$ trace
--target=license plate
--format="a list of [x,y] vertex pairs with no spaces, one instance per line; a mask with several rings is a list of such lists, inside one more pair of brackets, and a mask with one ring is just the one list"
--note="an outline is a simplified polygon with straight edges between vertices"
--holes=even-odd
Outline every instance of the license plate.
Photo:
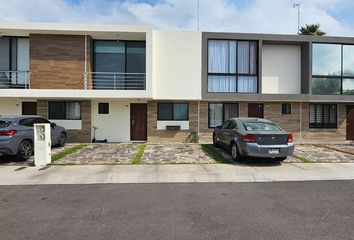
[[269,149],[269,154],[279,154],[279,149]]

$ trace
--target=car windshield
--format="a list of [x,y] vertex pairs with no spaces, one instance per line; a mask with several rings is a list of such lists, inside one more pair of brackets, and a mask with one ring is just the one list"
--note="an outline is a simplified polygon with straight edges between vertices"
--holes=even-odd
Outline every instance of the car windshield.
[[276,124],[269,122],[246,122],[245,121],[244,126],[247,132],[248,131],[277,131],[281,130]]
[[0,121],[0,128],[4,128],[8,127],[11,123],[11,121],[1,120]]

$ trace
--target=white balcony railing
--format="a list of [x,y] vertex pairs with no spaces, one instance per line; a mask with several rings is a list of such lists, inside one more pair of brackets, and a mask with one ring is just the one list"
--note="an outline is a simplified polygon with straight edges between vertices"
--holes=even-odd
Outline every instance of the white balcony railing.
[[20,89],[29,89],[30,87],[30,78],[29,71],[0,71],[0,89],[7,89],[11,88]]
[[84,75],[84,89],[103,90],[146,90],[146,73],[127,73],[105,72],[86,72]]

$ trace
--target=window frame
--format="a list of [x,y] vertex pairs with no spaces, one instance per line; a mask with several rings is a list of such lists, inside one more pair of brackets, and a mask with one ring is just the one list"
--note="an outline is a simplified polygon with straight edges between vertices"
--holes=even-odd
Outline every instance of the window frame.
[[[189,103],[183,102],[161,102],[157,103],[157,121],[189,121]],[[186,104],[187,108],[187,118],[182,120],[183,119],[174,119],[174,108],[175,104]],[[165,119],[161,119],[159,118],[160,112],[160,105],[163,104],[172,104],[172,119],[170,120]]]
[[2,36],[2,38],[8,38],[9,40],[9,64],[8,69],[10,70],[0,70],[1,71],[18,71],[17,58],[16,61],[15,68],[13,65],[13,53],[14,55],[13,48],[13,39],[16,39],[16,55],[18,50],[17,39],[28,39],[29,41],[29,37],[23,36]]
[[[259,93],[259,84],[260,86],[259,79],[259,50],[260,52],[259,45],[259,40],[251,39],[228,39],[212,38],[208,38],[207,40],[207,44],[206,48],[207,52],[206,57],[207,85],[206,83],[207,89],[207,93],[237,93],[254,94]],[[235,73],[215,73],[209,72],[209,41],[219,41],[235,41],[236,43],[236,60]],[[238,51],[239,46],[238,43],[241,42],[249,42],[249,43],[253,42],[255,43],[257,48],[256,51],[256,65],[255,70],[256,68],[255,74],[251,74],[251,53],[250,49],[248,52],[249,58],[248,70],[249,74],[239,73],[238,72],[238,55],[239,49]],[[220,76],[235,77],[236,79],[236,91],[234,92],[210,92],[209,89],[209,76]],[[256,77],[257,87],[256,85],[257,88],[255,92],[239,92],[238,85],[238,78],[241,77]]]
[[[82,103],[79,101],[48,101],[48,119],[55,120],[82,120]],[[50,103],[52,102],[56,102],[65,103],[64,105],[65,111],[65,118],[50,118]],[[79,103],[80,107],[80,114],[79,118],[66,118],[67,108],[66,103],[73,103],[71,102],[75,103]]]
[[211,127],[210,124],[210,104],[222,104],[222,124],[220,126],[228,119],[225,119],[225,104],[236,104],[237,106],[237,113],[238,117],[240,115],[240,111],[239,104],[238,102],[234,103],[236,102],[208,102],[208,128],[210,129],[214,129],[217,127]]
[[[310,103],[309,106],[309,128],[312,129],[337,129],[338,127],[338,104],[326,103]],[[326,123],[325,123],[324,119],[324,106],[327,105],[328,105],[330,110],[331,106],[335,106],[335,122],[333,126],[332,127],[330,122]],[[317,122],[317,106],[321,106],[322,122],[320,123]],[[312,125],[311,120],[311,105],[314,105],[315,107],[315,121]],[[325,124],[327,124],[328,124],[328,127],[325,127]],[[329,113],[329,119],[330,117],[330,111]]]
[[[282,103],[282,107],[281,112],[282,115],[292,115],[292,103],[288,102],[289,103]],[[289,105],[290,106],[289,110],[291,111],[288,112],[284,112],[284,107],[285,105]]]
[[[342,43],[335,43],[317,42],[313,42],[312,45],[312,59],[311,66],[313,66],[314,57],[313,46],[314,45],[318,44],[331,45],[340,45],[341,49],[341,59],[340,66],[341,64],[340,72],[341,70],[340,75],[314,75],[312,71],[311,73],[311,95],[347,95],[343,93],[343,80],[346,79],[353,79],[354,81],[354,76],[350,76],[344,75],[344,46],[353,46],[354,48],[354,44]],[[313,94],[313,80],[316,79],[320,79],[322,78],[332,79],[335,80],[340,81],[340,93],[338,94],[318,94],[320,93]],[[347,94],[349,95],[351,95],[352,94]]]
[[[109,102],[98,102],[98,114],[101,115],[108,115],[109,113]],[[100,105],[101,106],[103,106],[102,110],[101,108]],[[105,110],[106,110],[108,111],[103,111]],[[101,109],[102,111],[100,111]]]

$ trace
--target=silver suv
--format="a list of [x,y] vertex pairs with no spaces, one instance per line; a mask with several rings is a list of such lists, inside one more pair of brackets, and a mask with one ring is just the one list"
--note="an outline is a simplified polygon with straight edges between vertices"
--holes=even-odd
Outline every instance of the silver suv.
[[14,155],[19,160],[23,161],[28,159],[32,156],[34,149],[34,133],[33,124],[42,123],[50,123],[51,127],[51,141],[52,145],[64,146],[66,141],[66,130],[62,127],[55,124],[42,117],[38,116],[32,116],[28,115],[26,116],[0,116],[0,156],[9,155]]

